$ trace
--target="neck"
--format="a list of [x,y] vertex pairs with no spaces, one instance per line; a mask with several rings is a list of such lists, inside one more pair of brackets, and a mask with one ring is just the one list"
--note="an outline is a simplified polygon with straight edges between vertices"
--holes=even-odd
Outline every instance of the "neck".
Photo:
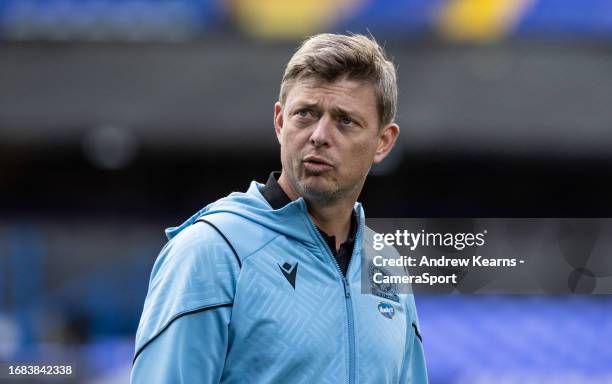
[[314,203],[308,203],[308,211],[309,215],[316,226],[330,236],[334,236],[336,243],[336,251],[347,239],[350,231],[351,219],[353,204],[351,201],[346,204],[329,205],[321,206]]
[[[336,249],[347,240],[350,229],[352,210],[357,197],[352,197],[340,198],[333,201],[320,202],[315,199],[310,199],[306,196],[302,196],[306,201],[308,209],[308,214],[316,226],[330,236],[334,236],[336,241]],[[291,200],[295,200],[301,196],[291,185],[283,172],[278,181],[279,185]]]

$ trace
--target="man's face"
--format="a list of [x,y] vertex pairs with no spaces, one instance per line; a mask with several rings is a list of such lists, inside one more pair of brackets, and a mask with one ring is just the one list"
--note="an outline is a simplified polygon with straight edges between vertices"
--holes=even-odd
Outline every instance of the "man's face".
[[281,146],[281,160],[284,174],[294,192],[298,195],[321,202],[330,202],[348,196],[356,200],[359,194],[372,163],[381,162],[391,149],[399,132],[397,125],[391,123],[379,130],[379,119],[373,86],[368,82],[355,80],[343,79],[330,83],[315,79],[302,79],[296,81],[286,94],[284,107],[276,102],[275,109],[275,124],[277,136]]

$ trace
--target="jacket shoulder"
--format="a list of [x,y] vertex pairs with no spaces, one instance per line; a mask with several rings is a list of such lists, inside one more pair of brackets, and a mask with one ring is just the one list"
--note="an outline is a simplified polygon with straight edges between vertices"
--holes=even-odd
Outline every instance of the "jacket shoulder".
[[164,246],[154,264],[149,283],[149,287],[136,337],[136,345],[138,349],[158,334],[177,317],[189,312],[232,304],[235,292],[235,286],[240,271],[240,267],[233,252],[223,237],[206,223],[196,223],[181,231]]
[[205,222],[217,230],[226,240],[231,246],[241,263],[249,256],[279,236],[279,233],[268,228],[264,225],[258,222],[253,221],[248,218],[232,212],[221,212],[203,216],[198,221]]

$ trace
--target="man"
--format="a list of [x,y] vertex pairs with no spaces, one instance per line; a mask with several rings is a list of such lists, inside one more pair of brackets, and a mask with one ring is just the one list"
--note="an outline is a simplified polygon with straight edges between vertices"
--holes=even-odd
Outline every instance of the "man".
[[[154,265],[143,312],[136,338],[136,350],[131,378],[134,383],[427,383],[426,371],[413,295],[379,295],[361,292],[361,257],[370,257],[373,232],[364,226],[364,212],[357,200],[371,165],[382,161],[392,149],[400,130],[394,122],[397,94],[395,69],[376,42],[364,36],[323,34],[306,40],[288,63],[282,81],[279,101],[274,105],[274,126],[281,149],[282,174],[271,174],[266,186],[253,182],[246,193],[234,193],[207,206],[181,225],[165,231],[170,239]],[[387,248],[376,253],[391,255],[396,250]]]

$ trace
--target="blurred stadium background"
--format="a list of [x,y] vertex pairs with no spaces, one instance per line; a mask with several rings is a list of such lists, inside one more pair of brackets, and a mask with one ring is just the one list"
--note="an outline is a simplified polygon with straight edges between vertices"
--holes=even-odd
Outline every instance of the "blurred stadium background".
[[[612,217],[612,1],[606,0],[314,0],[298,2],[272,0],[0,0],[0,362],[72,362],[80,376],[78,382],[117,383],[128,381],[135,333],[153,261],[165,241],[162,229],[176,224],[207,203],[234,190],[245,190],[250,179],[265,181],[268,172],[279,168],[277,143],[273,133],[272,114],[283,68],[301,37],[324,31],[372,33],[390,52],[399,68],[400,95],[398,121],[402,127],[402,138],[391,159],[373,169],[362,199],[370,217]],[[608,297],[570,296],[422,296],[417,298],[432,384],[461,383],[612,383],[612,300]]]

